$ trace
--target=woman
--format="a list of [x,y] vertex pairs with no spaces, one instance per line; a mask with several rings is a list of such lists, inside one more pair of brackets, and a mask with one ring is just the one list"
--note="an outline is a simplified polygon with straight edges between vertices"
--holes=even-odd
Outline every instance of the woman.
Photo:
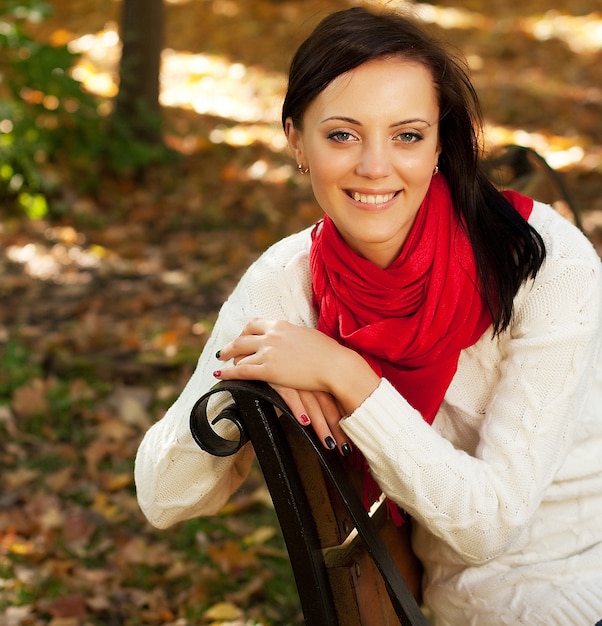
[[199,451],[187,426],[193,403],[218,379],[260,379],[280,391],[299,421],[314,428],[326,445],[346,455],[361,453],[380,491],[415,519],[414,548],[425,567],[424,598],[439,625],[592,625],[602,618],[602,490],[602,382],[596,378],[601,334],[601,274],[598,256],[583,235],[549,207],[514,193],[501,194],[489,183],[478,165],[480,120],[477,98],[462,65],[411,21],[399,15],[354,8],[328,16],[294,55],[283,110],[283,126],[300,171],[310,176],[314,194],[326,216],[317,226],[279,242],[252,265],[224,306],[191,380],[164,418],[150,429],[137,452],[136,479],[140,504],[151,523],[163,528],[183,519],[217,512],[246,476],[253,456],[247,445],[234,457],[216,458]]

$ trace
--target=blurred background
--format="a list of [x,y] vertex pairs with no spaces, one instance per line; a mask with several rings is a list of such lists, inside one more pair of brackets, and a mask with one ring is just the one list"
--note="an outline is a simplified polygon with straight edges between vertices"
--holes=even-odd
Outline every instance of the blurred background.
[[[132,463],[140,437],[174,399],[189,376],[221,304],[248,264],[273,242],[314,222],[319,216],[308,185],[288,153],[279,120],[288,64],[296,47],[327,13],[354,5],[384,5],[412,10],[429,30],[465,55],[487,120],[484,146],[489,153],[508,143],[534,148],[557,173],[581,218],[583,229],[600,251],[602,221],[602,0],[446,0],[438,3],[319,0],[1,0],[0,5],[0,625],[86,626],[91,625],[302,624],[286,553],[261,478],[256,470],[222,514],[208,520],[193,520],[166,531],[152,530],[138,512],[132,478]],[[528,190],[546,202],[559,199],[552,177],[533,171]]]

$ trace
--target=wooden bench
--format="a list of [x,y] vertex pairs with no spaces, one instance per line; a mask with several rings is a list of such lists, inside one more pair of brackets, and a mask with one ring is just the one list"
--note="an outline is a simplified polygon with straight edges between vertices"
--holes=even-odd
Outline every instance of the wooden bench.
[[[217,456],[229,456],[249,443],[253,446],[275,508],[289,555],[306,624],[310,626],[384,626],[393,625],[414,626],[430,624],[420,607],[422,569],[410,546],[411,519],[398,528],[389,521],[382,504],[371,517],[365,511],[359,493],[359,477],[338,452],[325,450],[312,428],[304,428],[297,422],[280,396],[265,383],[242,381],[219,382],[197,402],[191,414],[190,423],[193,436],[203,450]],[[212,395],[225,393],[231,395],[232,403],[211,420],[207,413]],[[212,427],[221,420],[231,421],[238,430],[238,440],[223,439]]]
[[541,154],[529,147],[513,144],[508,144],[499,147],[490,153],[483,163],[484,170],[491,181],[500,188],[512,189],[546,203],[552,204],[562,215],[574,223],[580,230],[584,231],[581,216],[581,212],[563,181],[561,174],[552,168]]

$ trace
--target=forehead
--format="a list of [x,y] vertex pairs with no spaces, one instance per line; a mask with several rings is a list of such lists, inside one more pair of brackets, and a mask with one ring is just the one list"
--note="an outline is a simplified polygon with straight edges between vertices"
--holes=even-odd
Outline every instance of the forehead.
[[306,113],[310,115],[326,116],[343,114],[347,116],[359,115],[371,117],[383,117],[409,114],[425,118],[431,121],[438,116],[439,107],[436,89],[429,68],[419,63],[394,57],[369,61],[337,77],[314,99]]

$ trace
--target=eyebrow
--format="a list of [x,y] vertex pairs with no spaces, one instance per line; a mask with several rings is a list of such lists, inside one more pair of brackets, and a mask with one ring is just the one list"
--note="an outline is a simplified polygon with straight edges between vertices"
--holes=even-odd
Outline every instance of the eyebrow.
[[[404,120],[391,124],[388,128],[394,128],[396,127],[414,123],[423,123],[430,127],[433,125],[433,124],[422,118],[409,118],[411,119]],[[358,126],[362,126],[361,122],[352,118],[344,116],[332,116],[324,119],[321,123],[332,121],[337,121],[346,122]]]

